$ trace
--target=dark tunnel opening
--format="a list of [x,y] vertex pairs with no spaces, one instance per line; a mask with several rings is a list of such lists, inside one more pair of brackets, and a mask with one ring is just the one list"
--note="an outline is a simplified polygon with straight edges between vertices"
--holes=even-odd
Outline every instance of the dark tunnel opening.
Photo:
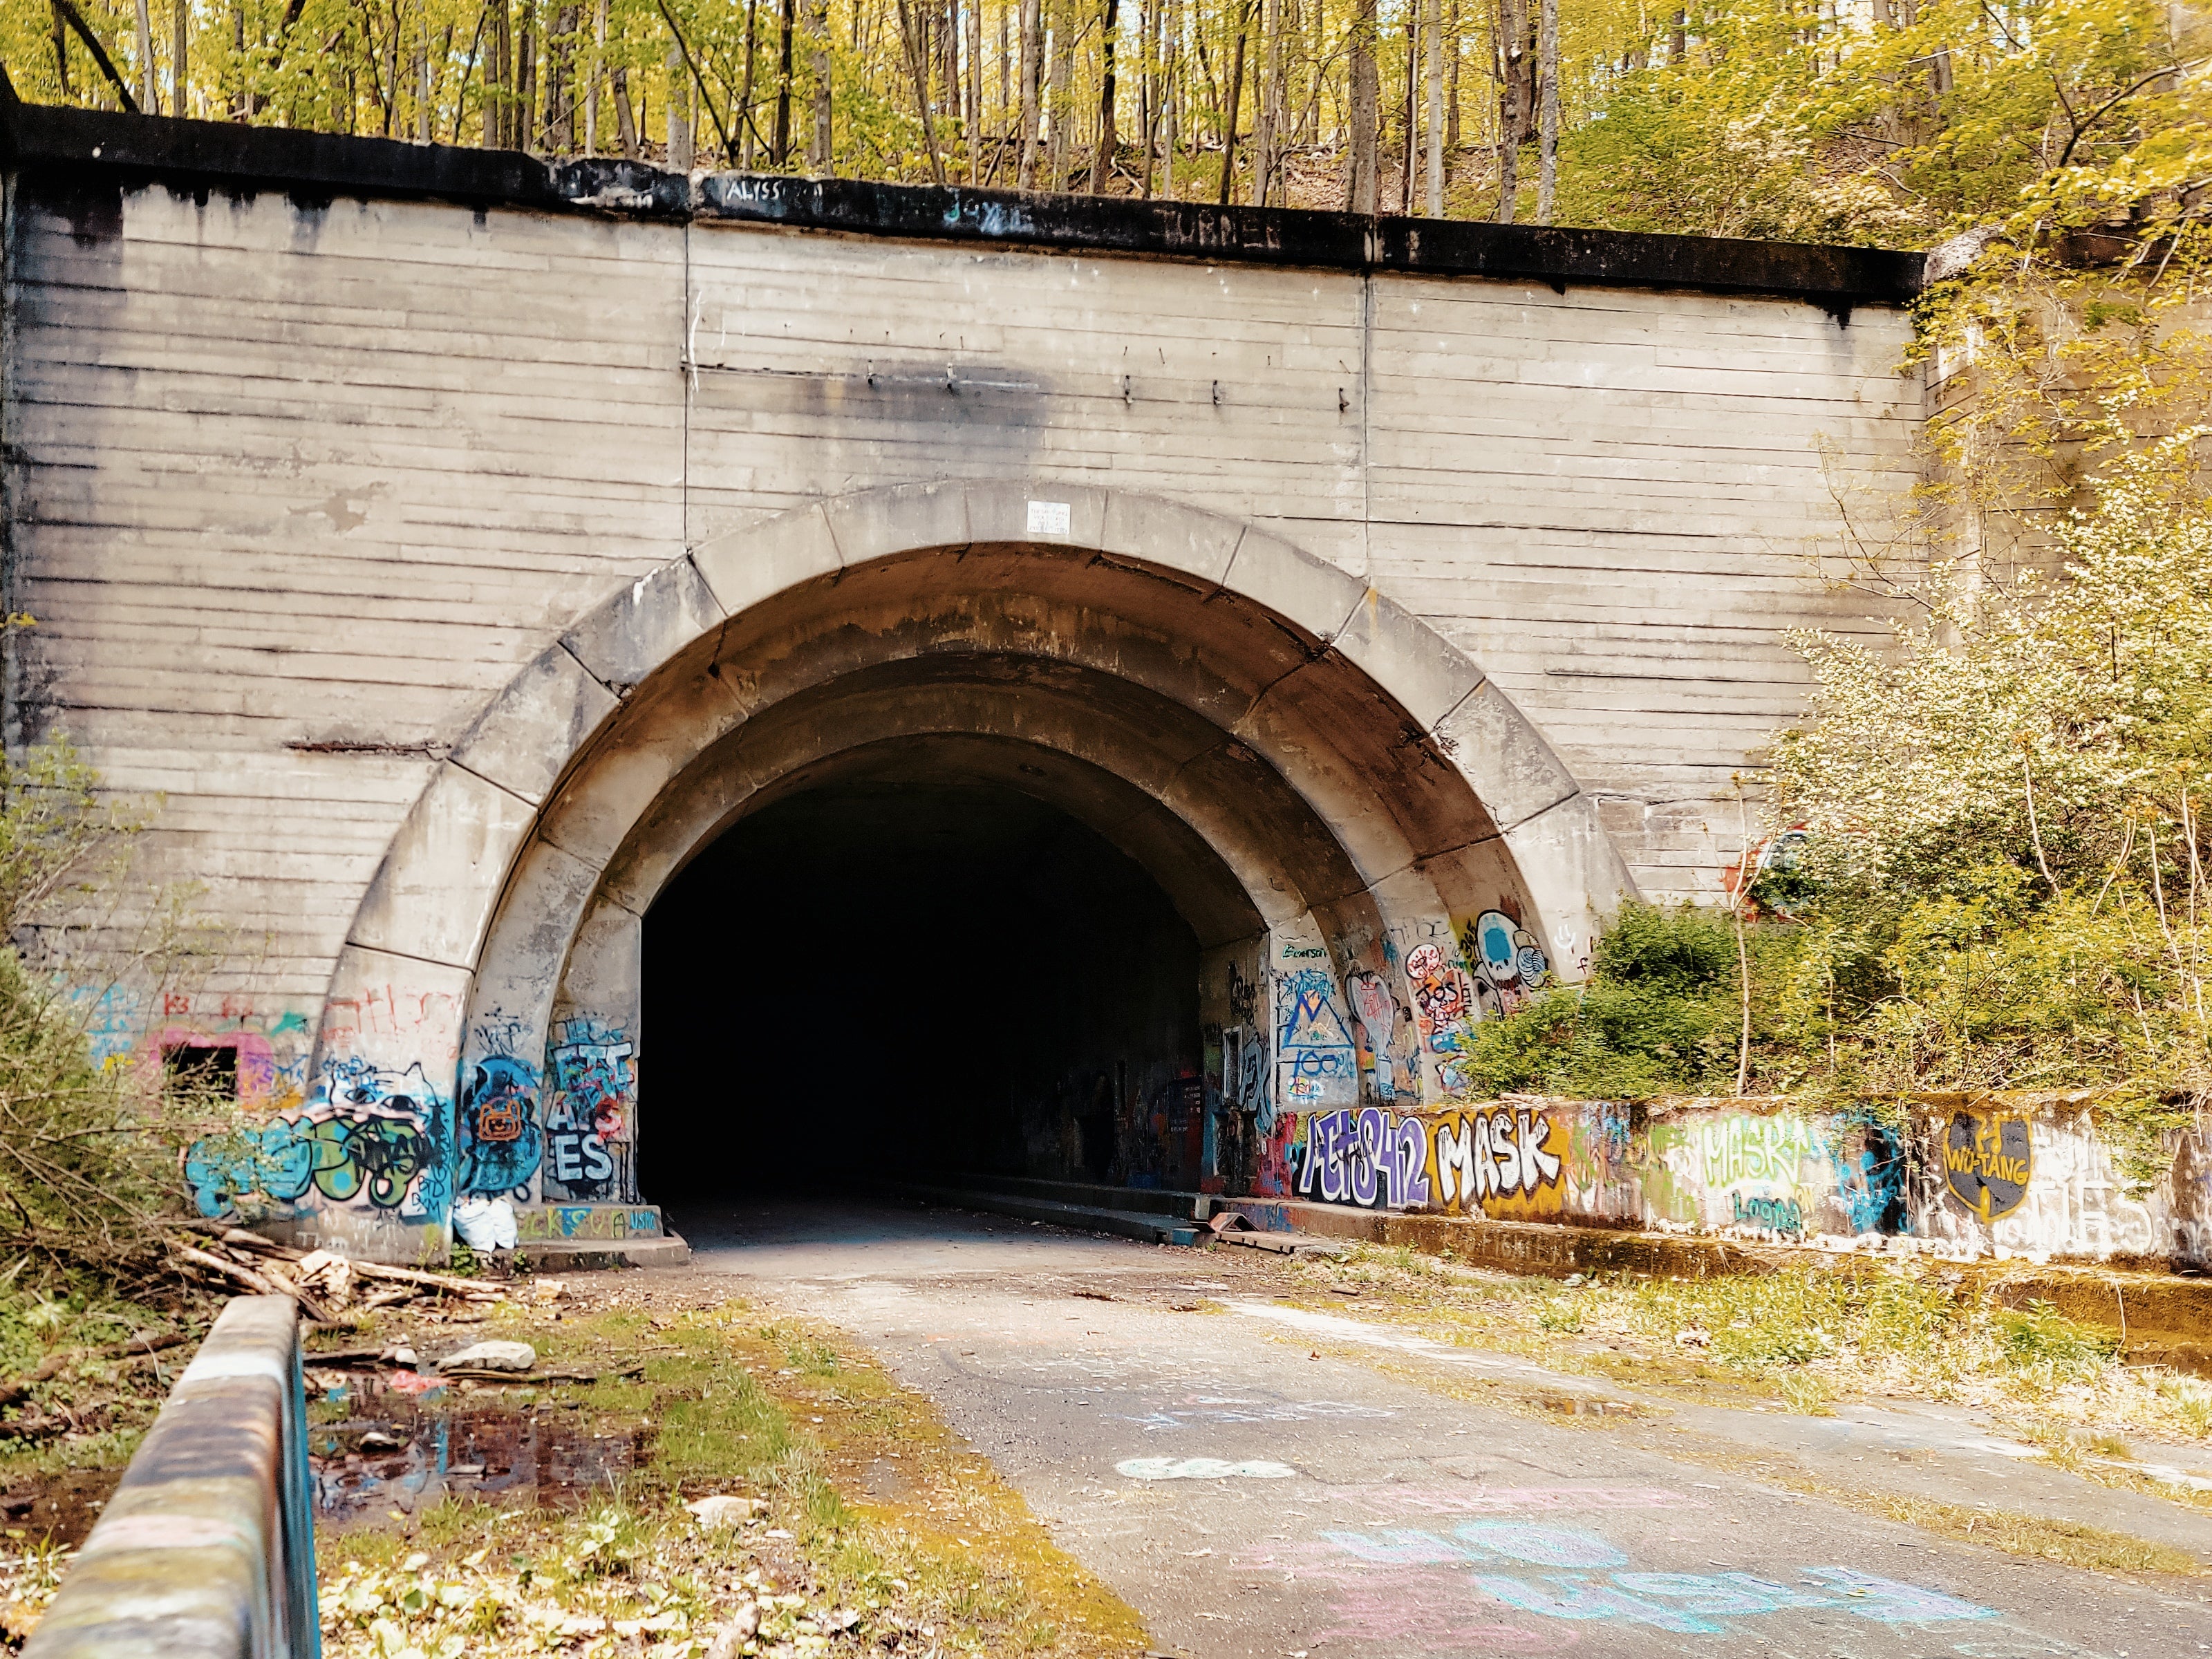
[[737,823],[666,888],[644,921],[639,1183],[657,1203],[975,1173],[1194,1186],[1199,1148],[1170,1136],[1169,1167],[1131,1129],[1164,1109],[1177,1124],[1201,1122],[1197,937],[1144,868],[1060,809],[994,781],[826,785],[781,800]]

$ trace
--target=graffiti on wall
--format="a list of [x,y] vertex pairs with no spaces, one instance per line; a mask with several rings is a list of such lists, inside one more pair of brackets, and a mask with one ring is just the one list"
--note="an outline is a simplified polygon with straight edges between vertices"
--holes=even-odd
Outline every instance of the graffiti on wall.
[[465,1052],[475,1057],[464,1062],[456,1111],[456,1139],[459,1159],[457,1188],[461,1194],[505,1195],[526,1202],[543,1155],[544,1136],[540,1109],[541,1076],[538,1067],[519,1052],[528,1046],[528,1021],[494,1009],[478,1019]]
[[185,1172],[200,1213],[216,1218],[248,1205],[292,1204],[314,1194],[334,1204],[362,1206],[412,1223],[442,1223],[451,1208],[453,1192],[449,1139],[450,1104],[428,1080],[419,1063],[397,1073],[355,1058],[326,1062],[313,1101],[305,1107],[227,1134],[205,1138],[187,1151]]
[[2029,1125],[2023,1115],[1999,1112],[1960,1110],[1954,1114],[1945,1131],[1942,1154],[1948,1189],[1967,1210],[1985,1223],[2014,1212],[2026,1199],[2033,1166]]
[[1415,945],[1405,957],[1404,970],[1413,1004],[1415,1021],[1424,1048],[1431,1060],[1440,1092],[1457,1093],[1467,1085],[1463,1051],[1468,1027],[1476,1016],[1475,992],[1468,975],[1455,957],[1432,941]]
[[544,1171],[548,1182],[558,1186],[560,1197],[592,1198],[611,1195],[621,1176],[616,1148],[628,1144],[636,1097],[632,1057],[635,1048],[623,1031],[587,1018],[562,1022],[550,1050],[552,1087],[544,1103]]
[[1899,1133],[1863,1108],[1839,1112],[1828,1124],[1823,1140],[1836,1187],[1836,1199],[1851,1235],[1904,1235],[1912,1231],[1907,1191],[1909,1164]]
[[[2200,1263],[2212,1257],[2212,1133],[2175,1134],[2172,1168],[2153,1190],[2129,1189],[2091,1109],[2078,1103],[1985,1102],[1895,1124],[1866,1106],[1812,1113],[1736,1105],[1632,1107],[1628,1103],[1513,1097],[1462,1108],[1400,1114],[1380,1107],[1370,1129],[1350,1110],[1286,1115],[1287,1130],[1262,1150],[1255,1196],[1395,1206],[1425,1183],[1426,1209],[1502,1219],[1575,1220],[1611,1225],[1673,1226],[1784,1240],[1910,1237],[1944,1252],[2043,1251],[2094,1261],[2137,1256]],[[1422,1181],[1378,1151],[1418,1120],[1426,1138]]]
[[1464,958],[1472,968],[1476,982],[1476,995],[1483,1012],[1492,1016],[1512,1011],[1525,1002],[1550,978],[1550,961],[1534,933],[1502,909],[1484,911],[1461,932],[1461,943]]
[[664,1236],[660,1213],[655,1207],[613,1205],[554,1205],[527,1207],[518,1211],[518,1237],[520,1242],[618,1240]]
[[1427,1137],[1424,1119],[1370,1107],[1308,1115],[1304,1121],[1304,1141],[1297,1155],[1296,1191],[1302,1196],[1363,1206],[1402,1208],[1428,1204],[1431,1192],[1427,1167]]
[[1419,1042],[1411,1011],[1393,994],[1382,975],[1362,969],[1348,975],[1346,983],[1360,1073],[1368,1097],[1387,1104],[1401,1099],[1417,1103],[1421,1095],[1419,1076]]
[[1561,1183],[1567,1164],[1569,1133],[1547,1111],[1500,1108],[1448,1114],[1437,1123],[1434,1133],[1437,1192],[1445,1206],[1479,1206],[1492,1215],[1558,1214],[1562,1207]]
[[1279,974],[1277,980],[1277,1026],[1275,1048],[1279,1103],[1292,1110],[1349,1104],[1357,1101],[1358,1066],[1355,1047],[1336,1002],[1334,980],[1327,968],[1302,967]]

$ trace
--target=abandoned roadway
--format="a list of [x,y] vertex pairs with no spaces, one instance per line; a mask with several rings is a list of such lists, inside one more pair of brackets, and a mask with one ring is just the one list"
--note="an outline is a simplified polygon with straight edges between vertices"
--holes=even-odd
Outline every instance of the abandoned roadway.
[[1281,1268],[1249,1251],[1170,1249],[953,1212],[762,1201],[680,1218],[698,1253],[690,1273],[738,1279],[731,1290],[836,1323],[866,1346],[996,1465],[1072,1552],[1141,1612],[1158,1650],[1200,1659],[1410,1659],[1413,1656],[1757,1654],[1865,1659],[2095,1655],[2131,1659],[2212,1652],[2212,1604],[2187,1580],[2137,1583],[1944,1540],[1757,1479],[1760,1460],[1784,1454],[1834,1490],[1947,1490],[1951,1499],[2063,1516],[2203,1551],[2204,1516],[2025,1462],[1985,1425],[1932,1408],[1850,1407],[1824,1420],[1703,1407],[1639,1407],[1633,1395],[1501,1356],[1435,1349],[1364,1322],[1283,1306]]

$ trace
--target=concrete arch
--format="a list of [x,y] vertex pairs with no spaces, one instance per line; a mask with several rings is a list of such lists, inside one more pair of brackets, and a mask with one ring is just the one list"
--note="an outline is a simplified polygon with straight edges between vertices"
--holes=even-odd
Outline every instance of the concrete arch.
[[[1120,781],[1130,835],[1149,823],[1161,847],[1209,848],[1270,933],[1295,932],[1339,971],[1370,964],[1506,895],[1555,962],[1571,973],[1602,917],[1632,884],[1586,798],[1546,742],[1466,654],[1371,587],[1265,532],[1152,496],[1042,483],[905,485],[804,506],[703,544],[617,592],[518,673],[456,744],[410,810],[356,914],[326,1004],[315,1071],[421,1069],[434,1082],[494,1047],[530,1064],[580,946],[642,906],[744,799],[872,742],[1026,743]],[[841,730],[809,754],[808,721]],[[1237,908],[1220,893],[1199,909]]]

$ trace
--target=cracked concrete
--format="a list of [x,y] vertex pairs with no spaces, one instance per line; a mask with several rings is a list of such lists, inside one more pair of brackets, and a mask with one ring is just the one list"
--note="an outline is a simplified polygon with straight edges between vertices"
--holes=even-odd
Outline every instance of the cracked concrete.
[[[683,1216],[701,1273],[849,1331],[943,1411],[1052,1525],[1058,1540],[1141,1610],[1159,1650],[1202,1659],[1379,1659],[1559,1652],[1600,1656],[1731,1652],[1858,1659],[2097,1655],[2127,1659],[2212,1652],[2212,1580],[2105,1576],[1936,1536],[1785,1484],[1800,1469],[1826,1487],[1918,1493],[2073,1518],[2203,1554],[2211,1529],[2202,1513],[2033,1462],[1998,1424],[1938,1407],[1845,1404],[1829,1419],[1666,1401],[1506,1356],[1449,1347],[1352,1318],[1273,1305],[1283,1281],[1275,1264],[1079,1235],[997,1218],[887,1207],[823,1208],[775,1200]],[[1549,1401],[1620,1401],[1630,1413],[1547,1411]],[[1497,1385],[1457,1397],[1430,1379]]]

